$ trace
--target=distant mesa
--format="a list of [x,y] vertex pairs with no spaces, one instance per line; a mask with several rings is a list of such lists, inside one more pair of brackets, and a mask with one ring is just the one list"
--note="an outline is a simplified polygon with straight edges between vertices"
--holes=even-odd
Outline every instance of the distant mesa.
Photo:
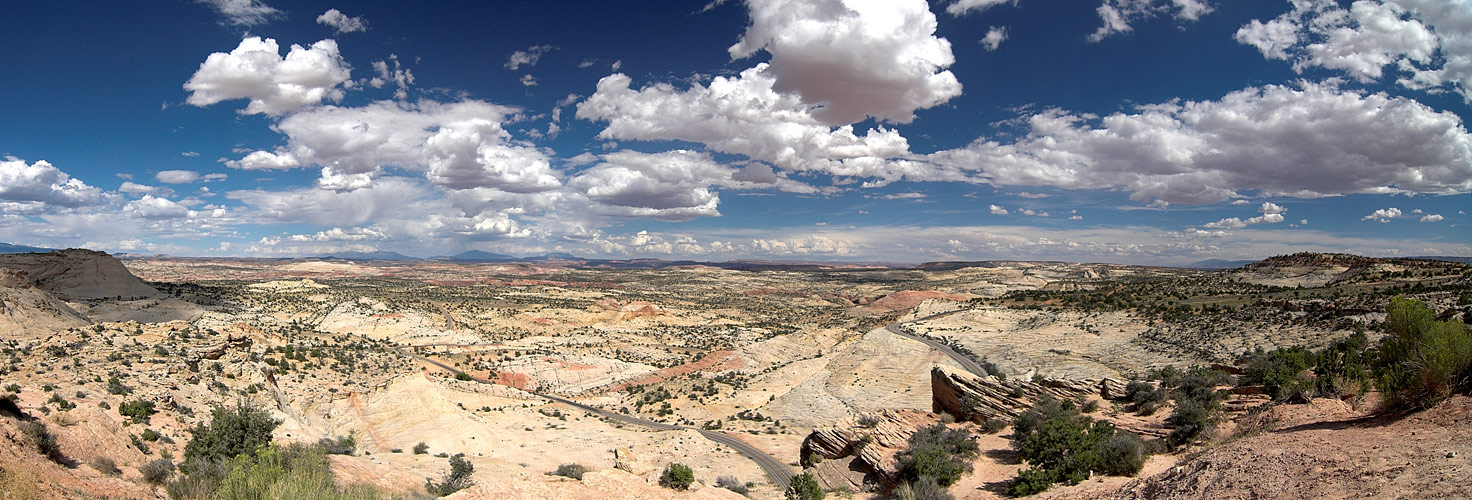
[[53,249],[38,247],[11,244],[0,242],[0,254],[29,253],[43,253],[52,251]]
[[470,250],[451,256],[434,258],[437,260],[444,260],[458,262],[512,262],[521,260],[512,256],[476,250]]
[[1183,266],[1192,269],[1215,270],[1238,269],[1258,261],[1254,260],[1237,260],[1207,259]]
[[420,260],[419,258],[408,256],[397,252],[389,251],[374,251],[368,252],[349,251],[345,252],[337,252],[319,256],[319,258],[326,260],[376,260],[399,261]]
[[17,253],[0,256],[0,267],[24,272],[34,286],[50,293],[61,299],[69,301],[92,299],[119,299],[132,300],[163,297],[162,293],[148,285],[135,276],[116,259],[107,253],[82,249],[67,249],[43,253]]

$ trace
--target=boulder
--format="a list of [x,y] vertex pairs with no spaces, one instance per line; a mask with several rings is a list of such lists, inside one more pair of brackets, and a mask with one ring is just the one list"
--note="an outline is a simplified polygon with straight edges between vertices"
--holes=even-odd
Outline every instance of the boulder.
[[842,488],[872,491],[896,481],[899,475],[898,455],[908,448],[908,439],[919,429],[939,422],[939,415],[912,410],[896,410],[886,409],[846,420],[835,425],[815,429],[805,438],[800,451],[802,463],[810,465],[809,470],[826,490]]

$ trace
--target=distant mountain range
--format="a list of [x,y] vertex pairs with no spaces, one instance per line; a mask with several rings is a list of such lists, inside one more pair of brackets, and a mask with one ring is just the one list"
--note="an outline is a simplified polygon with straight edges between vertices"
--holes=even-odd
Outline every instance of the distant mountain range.
[[1441,261],[1472,265],[1472,257],[1448,256],[1418,256],[1414,257],[1407,257],[1411,259],[1428,260]]
[[325,259],[358,260],[389,260],[393,261],[408,260],[421,260],[417,258],[391,251],[381,251],[363,252],[349,251],[347,252],[337,252],[320,256],[318,258]]
[[4,243],[0,243],[0,254],[28,253],[39,252],[43,253],[52,251],[53,249],[29,246]]
[[1199,261],[1183,267],[1194,269],[1214,270],[1233,269],[1237,269],[1257,261],[1255,260],[1232,260],[1211,259]]

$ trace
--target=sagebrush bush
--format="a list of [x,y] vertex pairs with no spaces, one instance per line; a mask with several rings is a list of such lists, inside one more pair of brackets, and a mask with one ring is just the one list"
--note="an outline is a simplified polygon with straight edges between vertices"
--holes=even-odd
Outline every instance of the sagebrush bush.
[[160,458],[151,461],[138,468],[145,482],[155,485],[164,484],[170,477],[176,469],[172,461]]
[[749,492],[749,488],[746,483],[733,476],[719,476],[716,481],[716,486],[722,488],[732,491],[736,493],[745,495]]
[[54,462],[63,463],[67,460],[61,452],[59,445],[55,437],[41,422],[33,421],[27,421],[20,424],[19,429],[36,448],[38,452]]
[[198,463],[216,463],[225,461],[240,455],[250,455],[271,442],[273,430],[281,423],[271,418],[269,412],[259,407],[241,402],[233,408],[217,407],[212,411],[211,420],[208,424],[200,424],[191,430],[192,439],[185,445],[184,464],[181,468],[187,473],[193,474],[189,469]]
[[574,479],[581,480],[584,474],[588,472],[588,468],[580,464],[572,463],[570,464],[562,464],[551,474],[554,475],[572,478]]
[[474,481],[470,478],[474,470],[473,464],[464,458],[464,453],[449,456],[450,469],[442,472],[440,481],[436,482],[427,478],[425,488],[429,494],[437,496],[446,496],[474,485]]
[[1132,434],[1119,431],[1109,422],[1095,420],[1080,413],[1079,408],[1070,401],[1059,401],[1047,398],[1019,416],[1013,423],[1013,445],[1028,465],[1007,487],[1008,493],[1015,496],[1031,495],[1046,490],[1051,484],[1060,482],[1072,484],[1085,480],[1095,472],[1113,475],[1133,475],[1141,469],[1148,453],[1144,442]]
[[117,467],[115,461],[111,458],[99,455],[93,458],[89,463],[92,468],[108,476],[115,476],[121,474],[121,472]]

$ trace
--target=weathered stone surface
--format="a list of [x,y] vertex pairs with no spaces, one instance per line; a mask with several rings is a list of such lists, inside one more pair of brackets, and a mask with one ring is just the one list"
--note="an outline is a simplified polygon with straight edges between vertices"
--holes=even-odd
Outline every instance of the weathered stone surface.
[[1056,399],[1078,399],[1090,396],[1099,396],[1105,399],[1118,399],[1124,396],[1124,383],[1114,379],[1044,379],[1033,381],[1014,379],[1003,380],[992,376],[981,377],[937,365],[932,371],[932,411],[949,413],[958,419],[982,422],[994,418],[1013,418],[1030,408],[1046,395]]
[[858,490],[869,490],[897,479],[899,470],[898,455],[908,447],[908,440],[918,429],[935,424],[939,419],[935,414],[911,410],[885,410],[867,414],[832,426],[815,429],[803,442],[801,453],[803,464],[815,464],[810,470],[826,489],[843,488]]

